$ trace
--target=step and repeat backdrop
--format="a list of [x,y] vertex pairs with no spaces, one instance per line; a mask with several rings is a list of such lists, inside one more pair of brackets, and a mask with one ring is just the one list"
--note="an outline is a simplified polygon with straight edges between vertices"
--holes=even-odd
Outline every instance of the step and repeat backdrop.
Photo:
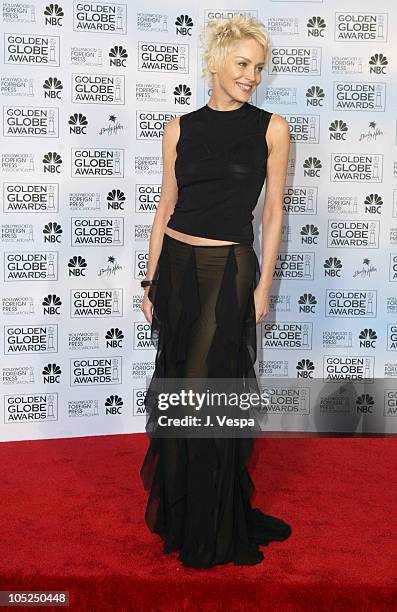
[[[275,272],[269,317],[258,328],[258,380],[269,396],[267,428],[283,432],[395,432],[397,417],[397,160],[396,41],[392,41],[397,8],[393,2],[344,1],[255,1],[247,11],[241,2],[145,2],[70,1],[58,3],[11,1],[0,3],[2,48],[0,86],[2,110],[0,187],[1,197],[1,440],[14,440],[137,432],[145,429],[144,400],[148,379],[153,371],[155,352],[150,340],[150,327],[140,310],[152,220],[159,201],[162,171],[161,142],[165,122],[207,103],[211,91],[201,76],[199,32],[209,20],[227,18],[237,13],[255,15],[267,28],[273,44],[261,84],[249,102],[285,117],[290,125],[291,147],[284,203],[283,238]],[[255,250],[261,258],[263,190],[255,211]]]

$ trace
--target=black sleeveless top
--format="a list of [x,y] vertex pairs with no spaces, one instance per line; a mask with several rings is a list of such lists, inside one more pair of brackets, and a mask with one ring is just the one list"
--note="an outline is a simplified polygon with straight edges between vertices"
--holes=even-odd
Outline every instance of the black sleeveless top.
[[207,105],[180,116],[180,135],[176,148],[175,172],[178,188],[178,198],[173,212],[167,225],[171,229],[197,236],[252,245],[254,237],[252,223],[254,210],[266,176],[267,155],[266,132],[272,114],[247,102],[233,111],[220,111],[211,108]]

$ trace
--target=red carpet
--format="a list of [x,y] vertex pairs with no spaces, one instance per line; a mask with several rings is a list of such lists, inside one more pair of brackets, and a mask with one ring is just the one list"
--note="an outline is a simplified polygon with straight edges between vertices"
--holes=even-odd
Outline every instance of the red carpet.
[[397,593],[395,571],[397,566],[396,523],[394,516],[397,505],[397,456],[394,438],[282,439],[278,438],[258,440],[251,466],[251,474],[257,488],[252,504],[288,522],[292,528],[292,536],[283,543],[274,542],[264,549],[265,561],[253,567],[220,566],[201,570],[182,568],[175,554],[163,556],[160,538],[147,531],[143,519],[146,497],[139,478],[139,470],[147,444],[146,436],[141,434],[5,443],[0,444],[1,520],[0,590],[69,590],[71,611],[186,610],[192,611],[245,610],[294,611],[305,610],[395,610]]

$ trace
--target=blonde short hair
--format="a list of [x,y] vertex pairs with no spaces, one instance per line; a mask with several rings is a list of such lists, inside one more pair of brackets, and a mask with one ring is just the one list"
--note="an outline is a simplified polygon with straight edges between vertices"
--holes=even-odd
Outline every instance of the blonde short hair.
[[207,63],[209,56],[214,56],[215,65],[218,67],[222,66],[231,51],[234,44],[237,40],[249,38],[254,38],[264,49],[265,60],[267,59],[270,48],[270,43],[269,36],[263,23],[251,16],[236,15],[227,20],[216,20],[210,21],[200,34],[201,46],[203,50],[202,55],[202,76],[210,82],[212,78],[212,73],[208,70]]

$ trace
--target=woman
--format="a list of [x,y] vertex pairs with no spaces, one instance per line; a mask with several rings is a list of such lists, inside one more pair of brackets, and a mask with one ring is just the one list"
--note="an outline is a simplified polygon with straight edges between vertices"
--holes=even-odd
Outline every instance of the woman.
[[[269,294],[281,238],[282,204],[289,149],[289,126],[285,119],[249,104],[248,100],[260,83],[268,51],[268,37],[262,23],[251,17],[236,16],[225,22],[211,21],[202,35],[204,42],[204,76],[211,80],[212,94],[207,105],[169,121],[165,126],[162,145],[163,169],[161,196],[152,227],[142,312],[151,324],[151,337],[157,349],[152,383],[161,378],[236,378],[242,381],[255,381],[254,363],[256,359],[256,324],[264,320],[269,310]],[[251,507],[250,500],[254,487],[246,467],[254,445],[252,438],[169,438],[153,437],[141,469],[141,476],[146,490],[150,491],[145,518],[150,530],[160,535],[164,542],[163,552],[179,551],[179,558],[185,566],[201,568],[229,562],[239,565],[253,565],[265,558],[258,546],[288,538],[292,530],[285,522]],[[263,264],[261,273],[253,245],[252,214],[267,175],[263,216]],[[155,404],[150,385],[145,400],[148,416],[146,431],[152,433]]]

